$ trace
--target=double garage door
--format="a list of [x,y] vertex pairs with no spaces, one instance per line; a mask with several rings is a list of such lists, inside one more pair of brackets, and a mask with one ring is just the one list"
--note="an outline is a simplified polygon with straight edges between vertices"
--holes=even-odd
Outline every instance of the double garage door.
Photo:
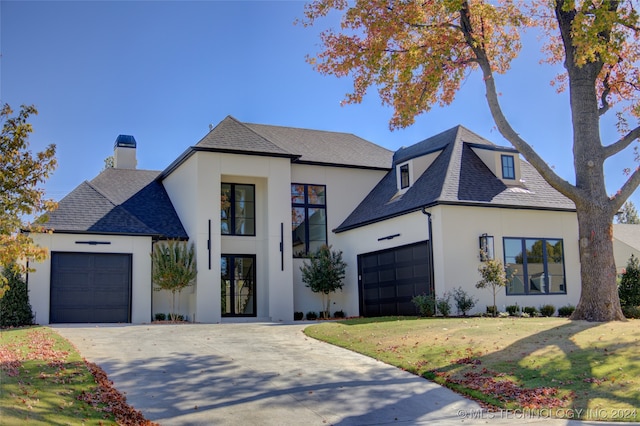
[[51,260],[50,323],[104,323],[131,322],[131,281],[132,256],[128,254],[52,252]]
[[425,293],[432,294],[431,269],[429,241],[426,241],[386,250],[358,255],[360,310],[361,315],[368,317],[404,315],[417,315],[417,309],[411,300],[414,296]]

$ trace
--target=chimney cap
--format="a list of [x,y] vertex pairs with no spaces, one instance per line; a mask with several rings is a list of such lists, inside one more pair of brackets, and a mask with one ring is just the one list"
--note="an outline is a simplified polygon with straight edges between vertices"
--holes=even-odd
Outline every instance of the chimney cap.
[[133,135],[124,135],[120,134],[117,138],[114,144],[114,148],[119,147],[137,148],[136,147],[136,141]]

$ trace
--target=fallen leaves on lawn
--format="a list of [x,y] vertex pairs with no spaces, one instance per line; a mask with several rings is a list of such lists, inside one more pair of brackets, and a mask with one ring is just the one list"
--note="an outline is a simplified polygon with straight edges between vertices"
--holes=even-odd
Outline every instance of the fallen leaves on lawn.
[[98,410],[112,413],[115,417],[119,425],[138,425],[151,426],[158,425],[144,418],[143,414],[126,403],[126,398],[118,391],[113,386],[113,382],[109,380],[106,373],[98,365],[84,360],[89,370],[94,377],[98,385],[94,393],[84,392],[77,398],[91,405]]
[[[37,377],[43,380],[47,379],[61,385],[69,383],[72,378],[66,370],[70,363],[66,360],[70,352],[54,349],[55,341],[43,330],[32,330],[27,333],[27,350],[23,352],[18,343],[4,344],[0,347],[0,367],[8,376],[15,377],[20,375],[23,362],[31,360],[45,361],[47,367],[54,371],[40,371]],[[84,392],[76,398],[93,406],[96,410],[113,414],[119,425],[128,426],[132,425],[155,426],[156,424],[144,418],[143,414],[126,403],[126,398],[113,387],[113,383],[108,379],[106,373],[97,365],[84,360],[84,364],[94,377],[97,385],[94,392]],[[32,404],[38,401],[31,393],[29,389],[29,383],[20,383],[20,391],[23,396],[20,400],[29,410]],[[63,389],[61,394],[70,392]]]
[[436,371],[432,371],[435,375],[444,379],[448,382],[458,384],[470,389],[475,390],[492,397],[502,402],[507,403],[516,402],[520,407],[531,409],[554,408],[563,407],[571,395],[566,395],[562,397],[558,396],[559,392],[557,388],[546,387],[530,388],[524,388],[510,380],[505,378],[498,380],[494,378],[503,376],[483,368],[481,372],[465,372],[462,379],[456,378],[446,373]]

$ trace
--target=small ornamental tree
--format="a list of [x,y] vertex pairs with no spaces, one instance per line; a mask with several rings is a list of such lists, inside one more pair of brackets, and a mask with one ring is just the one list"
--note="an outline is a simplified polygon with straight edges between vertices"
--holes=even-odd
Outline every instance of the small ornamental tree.
[[5,278],[9,288],[0,300],[0,327],[18,327],[33,324],[33,313],[29,301],[27,285],[18,268],[13,265],[8,265],[4,270],[2,274]]
[[478,270],[482,278],[476,283],[476,288],[487,288],[492,290],[493,298],[493,309],[492,311],[494,317],[497,313],[496,300],[496,295],[500,288],[506,287],[508,280],[503,263],[499,260],[493,259],[489,259],[479,266]]
[[342,259],[342,251],[335,251],[331,250],[331,246],[324,245],[315,253],[310,255],[308,262],[306,260],[301,268],[302,276],[302,281],[315,293],[320,293],[322,297],[322,306],[325,311],[321,314],[327,319],[330,315],[330,294],[342,288],[344,284],[345,270],[347,265]]
[[638,258],[632,255],[628,261],[625,271],[622,275],[618,289],[620,301],[623,307],[636,307],[640,306],[640,266]]
[[170,320],[175,322],[178,317],[175,307],[176,292],[179,295],[184,288],[192,285],[196,278],[197,273],[195,253],[193,244],[187,246],[186,242],[170,240],[165,244],[156,244],[155,248],[151,255],[152,257],[152,280],[157,287],[153,289],[157,291],[165,290],[172,292],[172,311],[170,314]]

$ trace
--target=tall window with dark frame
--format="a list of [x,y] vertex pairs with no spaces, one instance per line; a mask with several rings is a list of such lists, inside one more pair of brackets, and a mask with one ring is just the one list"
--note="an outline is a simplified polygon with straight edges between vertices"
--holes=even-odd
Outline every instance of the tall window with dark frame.
[[567,294],[564,263],[563,239],[529,238],[518,238],[504,237],[503,241],[504,247],[505,266],[509,281],[506,288],[506,295]]
[[503,179],[515,179],[515,172],[514,157],[511,155],[502,155],[501,157],[502,169],[502,173]]
[[234,235],[255,236],[255,186],[250,184],[221,183],[221,233],[224,235]]
[[255,267],[256,259],[255,255],[223,255],[221,257],[221,312],[222,316],[256,316],[256,271]]
[[293,183],[291,187],[292,219],[292,223],[293,257],[303,257],[318,250],[322,245],[327,244],[326,189],[325,185],[299,184]]
[[410,186],[409,169],[409,165],[405,164],[400,166],[400,178],[401,190]]

